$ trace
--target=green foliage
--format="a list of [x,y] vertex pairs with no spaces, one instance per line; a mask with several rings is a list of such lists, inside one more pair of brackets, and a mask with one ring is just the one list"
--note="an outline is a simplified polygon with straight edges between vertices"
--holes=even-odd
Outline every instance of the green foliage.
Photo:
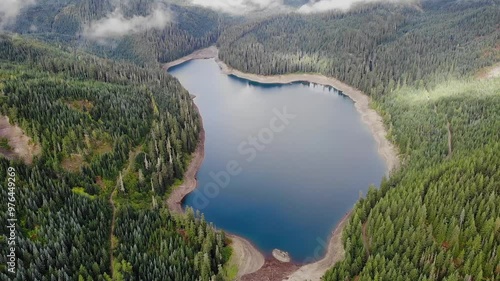
[[39,1],[23,10],[16,22],[8,27],[12,31],[46,41],[53,42],[68,46],[72,49],[81,49],[108,58],[127,61],[142,65],[155,65],[159,62],[168,62],[188,54],[198,49],[210,46],[215,43],[225,20],[222,16],[213,11],[193,6],[173,5],[169,6],[174,19],[164,29],[137,33],[130,33],[120,38],[108,39],[104,42],[96,42],[81,35],[89,22],[104,18],[118,7],[127,19],[137,15],[147,16],[159,1],[146,1],[134,0],[123,2],[108,0],[84,0],[80,1],[62,0],[45,0]]
[[[225,257],[219,253],[225,248],[223,235],[193,215],[173,217],[159,204],[155,206],[142,198],[162,198],[173,184],[182,178],[187,159],[194,150],[198,140],[200,119],[189,95],[176,80],[159,69],[146,69],[133,65],[105,60],[83,53],[72,54],[36,41],[8,35],[0,35],[0,82],[3,86],[4,97],[0,100],[0,112],[21,127],[31,138],[42,146],[42,153],[31,166],[0,158],[0,175],[6,175],[8,166],[13,166],[17,172],[16,206],[19,223],[17,230],[17,249],[18,265],[15,280],[139,280],[138,276],[152,276],[144,280],[206,280],[218,274],[219,266],[225,263]],[[84,159],[79,170],[68,172],[63,167],[67,159]],[[114,212],[109,197],[117,186],[117,204],[114,235],[110,235]],[[0,242],[0,264],[6,264],[7,241],[3,238]],[[8,273],[2,268],[0,280],[8,279]],[[7,213],[2,209],[0,219],[7,222]],[[8,189],[1,189],[0,196],[7,198]],[[177,232],[181,229],[187,229],[185,238]],[[6,185],[6,177],[0,176],[1,185]],[[142,210],[129,207],[135,202]],[[1,233],[8,233],[4,225]]]
[[220,58],[231,66],[243,71],[266,75],[300,72],[313,72],[335,77],[373,96],[373,106],[383,117],[388,129],[389,137],[399,148],[404,167],[382,183],[380,189],[371,189],[366,198],[357,203],[353,216],[344,232],[344,242],[346,257],[324,276],[324,280],[498,280],[500,276],[500,218],[499,201],[500,80],[473,80],[469,78],[481,69],[500,60],[498,49],[500,9],[491,1],[446,1],[423,1],[418,5],[400,5],[384,4],[362,5],[346,13],[333,12],[316,15],[284,15],[236,26],[223,32],[219,40]]
[[8,150],[11,150],[11,146],[9,144],[9,140],[6,138],[2,138],[4,137],[0,138],[0,148]]
[[117,227],[115,232],[120,243],[116,250],[116,259],[120,261],[127,260],[133,267],[132,273],[128,276],[124,276],[124,280],[163,280],[182,281],[197,280],[210,281],[212,276],[217,275],[219,265],[226,263],[221,252],[225,250],[223,233],[213,231],[212,227],[190,210],[187,219],[182,217],[174,217],[165,210],[147,210],[135,211],[130,208],[124,208],[119,213],[117,219]]
[[73,190],[72,191],[76,194],[87,197],[87,198],[94,199],[95,197],[96,196],[90,195],[89,194],[85,192],[84,188],[80,187],[75,187],[71,189]]
[[499,280],[500,274],[500,199],[499,195],[500,172],[500,79],[478,81],[471,78],[481,69],[500,61],[498,20],[500,13],[497,5],[490,0],[468,1],[443,0],[439,1],[423,1],[416,5],[373,4],[359,6],[346,13],[334,12],[312,15],[288,14],[240,25],[224,30],[218,42],[221,60],[242,71],[266,75],[307,72],[319,73],[337,78],[369,94],[372,98],[372,105],[383,117],[391,140],[398,146],[404,166],[381,183],[380,189],[371,189],[366,198],[356,204],[353,217],[344,232],[345,259],[334,266],[322,279],[331,280]]
[[[385,113],[386,120],[390,125],[392,138],[400,148],[406,165],[389,180],[382,183],[380,190],[373,190],[356,205],[354,217],[344,232],[344,241],[346,249],[346,258],[325,275],[324,280],[349,280],[357,276],[361,280],[463,280],[470,277],[474,280],[498,280],[500,257],[497,253],[500,249],[500,201],[498,184],[500,180],[500,141],[500,79],[479,81],[465,79],[460,81],[448,81],[428,91],[409,88],[403,88],[388,95],[376,105]],[[449,156],[447,124],[451,126],[452,154]]]
[[381,4],[363,5],[346,12],[332,12],[310,15],[292,14],[282,15],[229,28],[222,33],[218,41],[220,49],[220,58],[230,66],[245,72],[267,75],[308,72],[322,74],[335,77],[375,97],[379,97],[399,86],[414,85],[420,88],[424,86],[431,87],[444,80],[470,73],[500,60],[500,55],[497,46],[500,36],[497,24],[500,13],[498,8],[490,0],[472,1],[443,0],[445,1],[424,1],[419,5],[405,5]]

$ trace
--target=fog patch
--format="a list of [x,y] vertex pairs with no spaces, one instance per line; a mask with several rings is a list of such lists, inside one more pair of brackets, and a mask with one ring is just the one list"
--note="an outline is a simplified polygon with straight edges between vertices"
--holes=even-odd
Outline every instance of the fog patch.
[[152,9],[151,13],[145,16],[134,15],[130,18],[125,17],[121,9],[117,8],[112,12],[106,16],[98,20],[90,22],[89,24],[84,27],[83,36],[88,39],[100,42],[107,42],[105,41],[119,38],[128,34],[140,33],[152,29],[163,29],[166,25],[172,21],[173,17],[172,12],[167,8],[163,6],[157,6]]
[[24,8],[35,4],[36,0],[0,0],[0,30],[4,28],[8,24],[12,23],[15,20],[22,10]]
[[268,10],[273,10],[282,9],[284,6],[283,0],[191,0],[192,4],[216,10],[234,14],[244,14],[250,12],[254,12]]
[[399,3],[405,2],[407,3],[412,2],[416,2],[416,0],[357,0],[310,0],[309,3],[302,6],[297,10],[300,13],[314,13],[323,12],[331,10],[348,10],[353,4],[362,3],[385,2],[394,3],[401,2]]

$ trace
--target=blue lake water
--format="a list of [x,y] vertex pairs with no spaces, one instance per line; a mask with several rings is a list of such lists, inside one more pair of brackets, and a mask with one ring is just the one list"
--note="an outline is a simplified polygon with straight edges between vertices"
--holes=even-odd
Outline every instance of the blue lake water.
[[205,213],[205,218],[217,227],[246,238],[267,255],[275,248],[288,251],[295,262],[302,262],[320,259],[325,252],[328,239],[333,228],[355,203],[361,191],[365,194],[370,184],[378,186],[386,170],[385,164],[377,152],[377,145],[367,126],[363,123],[351,100],[331,88],[307,83],[297,83],[286,85],[263,85],[223,74],[214,59],[190,61],[169,70],[195,98],[203,119],[206,135],[204,163],[198,173],[198,189],[186,197],[184,204]]

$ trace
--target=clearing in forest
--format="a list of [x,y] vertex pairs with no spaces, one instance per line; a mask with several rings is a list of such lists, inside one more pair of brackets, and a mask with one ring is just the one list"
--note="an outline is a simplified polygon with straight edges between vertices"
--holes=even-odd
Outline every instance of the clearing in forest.
[[31,138],[27,136],[19,126],[10,124],[10,119],[6,116],[0,116],[0,155],[1,155],[11,160],[16,158],[21,159],[27,164],[31,164],[33,160],[33,157],[41,152],[40,146],[34,143]]

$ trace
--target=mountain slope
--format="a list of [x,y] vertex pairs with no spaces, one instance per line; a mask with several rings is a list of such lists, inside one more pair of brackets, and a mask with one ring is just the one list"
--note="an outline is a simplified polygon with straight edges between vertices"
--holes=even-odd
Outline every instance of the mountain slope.
[[[9,167],[15,168],[16,180],[17,255],[19,259],[15,280],[112,280],[209,280],[213,276],[221,277],[220,267],[229,257],[224,234],[217,232],[198,215],[188,212],[188,216],[173,216],[161,205],[172,186],[181,179],[189,156],[196,146],[200,121],[190,96],[175,79],[159,70],[149,69],[102,59],[82,53],[72,54],[39,42],[9,35],[0,35],[0,83],[3,94],[0,98],[0,112],[22,128],[42,149],[41,154],[35,157],[32,165],[0,158],[0,173],[6,176]],[[1,236],[1,279],[6,280],[13,276],[6,270],[7,241]],[[0,217],[6,221],[8,214],[3,208]],[[7,186],[7,177],[1,176],[1,182]],[[7,188],[0,192],[7,198]],[[5,224],[1,233],[8,233]]]
[[498,21],[500,10],[497,3],[490,1],[447,1],[423,1],[418,5],[373,4],[358,7],[346,13],[334,12],[315,15],[285,15],[231,28],[223,32],[218,42],[221,59],[238,70],[259,74],[275,74],[309,72],[320,73],[335,77],[362,90],[372,97],[372,105],[383,117],[391,139],[399,148],[403,162],[403,167],[381,183],[380,189],[371,189],[365,198],[356,204],[353,216],[344,233],[345,259],[324,275],[324,280],[496,280],[500,277],[500,175],[498,171],[500,141],[500,79],[476,80],[477,73],[500,61],[500,35]]
[[[69,45],[73,48],[79,48],[109,58],[129,61],[140,64],[152,64],[174,60],[198,49],[203,48],[215,43],[225,17],[213,11],[193,6],[182,6],[166,2],[133,0],[124,2],[108,0],[99,1],[93,0],[76,1],[72,0],[41,0],[23,10],[14,23],[7,26],[8,30],[46,41]],[[121,22],[120,26],[105,26],[101,31],[119,30],[128,24],[127,20],[142,16],[146,17],[156,11],[168,21],[165,25],[138,31],[131,30],[118,37],[113,37],[112,32],[99,40],[86,36],[85,31],[91,24],[102,23],[102,19],[112,18]],[[147,25],[151,18],[142,24]]]
[[434,85],[442,79],[450,76],[455,77],[469,73],[500,60],[498,45],[500,38],[498,23],[500,16],[500,10],[495,2],[487,0],[481,1],[423,1],[420,6],[412,5],[371,4],[358,7],[346,13],[337,12],[309,15],[292,14],[279,16],[258,22],[229,28],[222,33],[218,43],[220,50],[220,58],[230,66],[245,72],[268,75],[301,72],[313,72],[335,77],[373,96],[380,95],[398,86],[409,85]]

